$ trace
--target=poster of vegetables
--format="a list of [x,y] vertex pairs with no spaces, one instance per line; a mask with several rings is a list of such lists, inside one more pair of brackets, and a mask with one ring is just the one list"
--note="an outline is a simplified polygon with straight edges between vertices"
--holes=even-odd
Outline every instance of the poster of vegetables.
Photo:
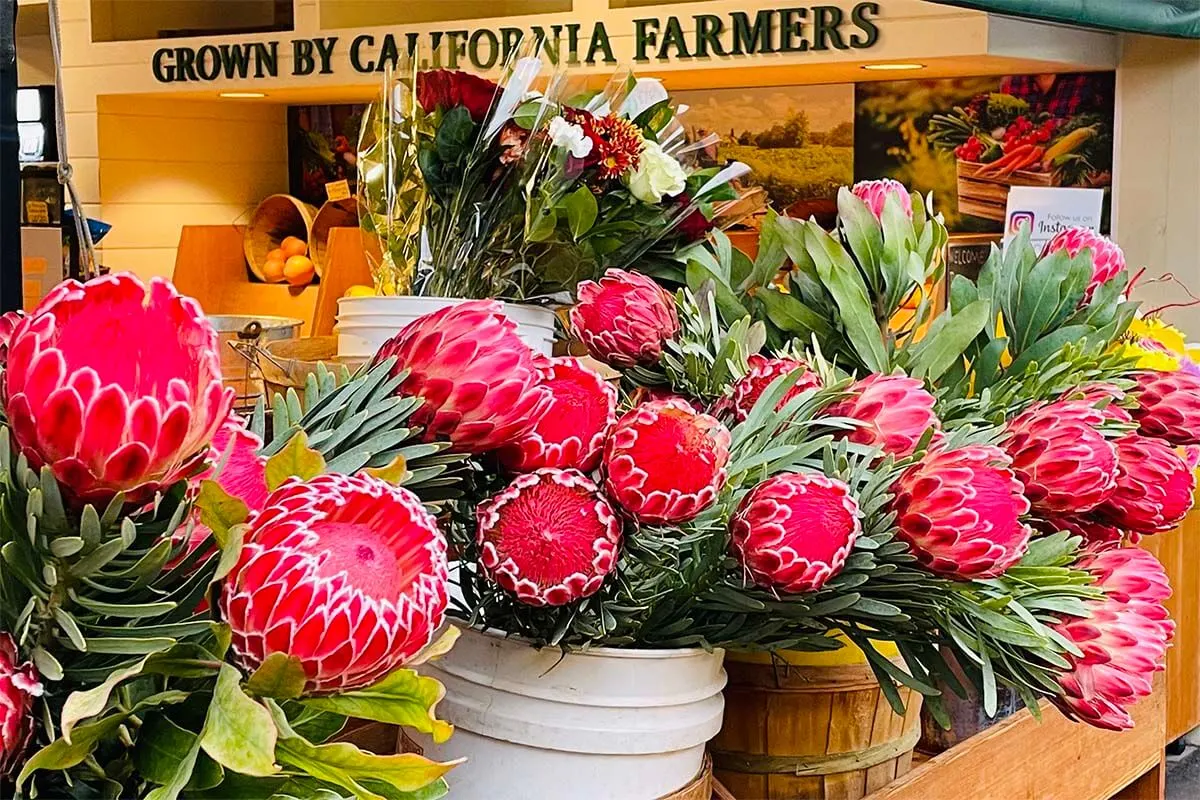
[[999,232],[1002,226],[1007,196],[1012,186],[1039,186],[1109,188],[1112,180],[1114,73],[1051,74],[858,84],[855,92],[855,178],[895,177],[918,191],[933,192],[952,232]]
[[322,105],[292,106],[288,108],[288,136],[289,190],[292,195],[318,207],[327,200],[326,184],[345,179],[353,196],[357,177],[356,154],[360,123],[366,106],[361,104]]
[[733,159],[751,166],[751,173],[742,180],[745,184],[764,188],[773,207],[803,218],[813,215],[832,218],[836,212],[836,188],[850,182],[854,173],[854,90],[852,84],[687,90],[672,93],[679,103],[689,106],[680,117],[692,141],[698,141],[715,132],[721,141],[701,154],[701,158],[717,165]]

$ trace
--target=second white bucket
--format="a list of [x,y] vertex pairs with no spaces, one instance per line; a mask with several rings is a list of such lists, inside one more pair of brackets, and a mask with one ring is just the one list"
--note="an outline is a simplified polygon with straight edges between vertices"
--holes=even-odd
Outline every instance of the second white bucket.
[[573,800],[656,800],[685,786],[701,771],[706,743],[720,731],[724,706],[722,691],[726,681],[721,650],[710,653],[700,649],[644,650],[599,648],[565,654],[554,648],[538,650],[519,640],[465,628],[452,651],[443,658],[419,667],[420,671],[443,682],[448,693],[438,708],[439,716],[457,726],[449,742],[426,748],[425,755],[441,760],[466,757],[467,761],[446,776],[455,800],[540,800],[544,798],[569,798]]
[[[370,296],[366,297],[343,297],[338,300],[337,324],[335,330],[338,336],[338,356],[342,358],[372,358],[382,345],[404,327],[417,318],[449,306],[467,302],[466,299],[411,296]],[[509,303],[502,303],[504,315],[517,324],[517,333],[533,350],[548,356],[552,354],[555,329],[555,313],[550,309],[539,306]]]

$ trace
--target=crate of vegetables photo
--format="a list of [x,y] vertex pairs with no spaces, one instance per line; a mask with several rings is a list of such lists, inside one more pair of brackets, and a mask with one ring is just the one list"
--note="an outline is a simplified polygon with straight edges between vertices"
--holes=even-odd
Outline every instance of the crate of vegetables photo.
[[1009,190],[1014,186],[1106,186],[1112,169],[1105,159],[1111,160],[1111,126],[1095,115],[1085,114],[1063,119],[1044,113],[1033,113],[1025,101],[1004,93],[986,93],[976,97],[964,107],[956,107],[948,114],[933,115],[930,122],[930,138],[939,149],[952,151],[956,159],[957,192],[960,211],[980,218],[1004,221]]

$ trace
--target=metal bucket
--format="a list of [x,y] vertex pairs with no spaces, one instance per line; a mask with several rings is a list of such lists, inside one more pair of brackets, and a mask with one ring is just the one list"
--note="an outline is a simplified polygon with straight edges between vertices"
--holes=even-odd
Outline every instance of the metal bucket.
[[235,408],[243,410],[253,407],[263,392],[262,374],[254,367],[253,359],[249,359],[239,351],[248,348],[255,348],[273,342],[297,338],[304,321],[293,318],[273,316],[239,315],[210,315],[208,319],[218,333],[221,350],[221,363],[224,382],[227,386],[233,387],[236,393]]

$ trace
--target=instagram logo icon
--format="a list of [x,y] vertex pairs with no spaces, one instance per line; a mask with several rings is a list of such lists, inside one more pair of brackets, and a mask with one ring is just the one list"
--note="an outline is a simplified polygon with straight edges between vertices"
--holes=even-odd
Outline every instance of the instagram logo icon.
[[1010,215],[1009,226],[1009,234],[1017,234],[1024,223],[1032,232],[1035,217],[1034,213],[1030,211],[1015,211]]

